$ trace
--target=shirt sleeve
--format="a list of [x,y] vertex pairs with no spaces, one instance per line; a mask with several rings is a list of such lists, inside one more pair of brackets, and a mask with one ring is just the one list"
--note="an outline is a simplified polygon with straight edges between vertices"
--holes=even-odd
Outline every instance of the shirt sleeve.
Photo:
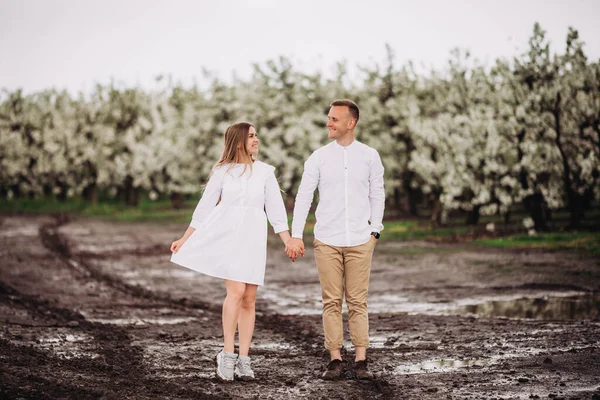
[[280,188],[274,173],[273,169],[267,177],[265,185],[265,210],[269,221],[273,228],[275,233],[278,233],[289,230],[288,226],[287,215]]
[[199,229],[202,225],[203,222],[208,215],[215,207],[220,197],[223,183],[223,173],[219,170],[213,170],[212,176],[211,175],[200,200],[194,211],[190,225],[193,229]]
[[371,228],[373,232],[381,232],[384,228],[382,221],[384,212],[385,204],[384,175],[384,168],[380,157],[377,151],[374,149],[373,159],[372,157],[369,180],[369,196],[371,212],[370,216]]
[[304,170],[295,201],[292,225],[292,237],[302,239],[307,216],[314,197],[314,192],[318,185],[320,175],[319,174],[318,164],[316,156],[313,153],[307,160],[304,165]]

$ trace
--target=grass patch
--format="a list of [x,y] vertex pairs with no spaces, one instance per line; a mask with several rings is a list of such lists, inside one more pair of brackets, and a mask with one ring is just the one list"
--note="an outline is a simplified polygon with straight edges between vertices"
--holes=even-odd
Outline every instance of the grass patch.
[[[466,234],[475,230],[474,228],[461,226],[457,227],[432,228],[428,222],[422,223],[418,221],[384,221],[385,229],[382,231],[380,240],[384,241],[393,240],[418,240],[441,241],[449,240],[457,236]],[[304,234],[314,235],[314,231],[315,219],[314,214],[309,214],[305,227]],[[291,228],[292,215],[288,212],[288,221]]]
[[459,226],[453,227],[433,228],[429,222],[424,223],[417,221],[384,221],[385,228],[381,235],[382,240],[421,240],[442,241],[451,239],[459,235],[463,235],[472,231],[473,227]]
[[[0,200],[0,213],[35,214],[70,214],[76,216],[90,217],[125,222],[140,222],[175,223],[188,224],[198,200],[196,199],[185,200],[183,209],[173,209],[169,200],[165,199],[154,201],[143,199],[137,207],[127,207],[119,200],[102,200],[96,204],[79,199],[72,198],[65,201],[59,201],[54,198]],[[531,236],[523,234],[493,238],[476,239],[475,244],[487,246],[509,248],[542,248],[581,251],[593,256],[600,257],[600,232],[557,232],[553,233],[542,233]],[[476,227],[456,225],[434,228],[429,220],[384,221],[385,228],[380,240],[385,241],[399,241],[422,240],[437,242],[452,241],[469,242],[483,229],[482,222]],[[307,220],[304,233],[308,236],[314,235],[315,214],[309,214]],[[405,248],[399,249],[399,253],[410,253],[433,252],[431,248],[410,250]],[[292,214],[288,212],[288,219],[291,228]]]
[[541,248],[561,250],[568,250],[583,251],[591,255],[600,257],[600,232],[557,232],[553,233],[542,233],[534,235],[515,235],[506,237],[478,239],[475,243],[481,245],[505,248]]
[[59,201],[55,199],[22,199],[18,200],[0,200],[0,212],[12,214],[43,214],[47,215],[68,214],[75,216],[91,217],[116,221],[131,222],[149,221],[183,223],[190,221],[194,208],[197,203],[196,201],[186,201],[183,209],[173,209],[168,200],[154,202],[149,200],[141,201],[137,207],[128,207],[117,201],[103,201],[96,204],[77,199],[69,199],[65,201]]
[[442,246],[435,245],[429,246],[415,246],[411,245],[399,247],[378,247],[376,251],[379,254],[383,254],[390,257],[398,255],[403,257],[408,256],[419,256],[429,254],[448,254],[459,253],[469,249],[469,245],[459,244],[452,244],[454,245]]

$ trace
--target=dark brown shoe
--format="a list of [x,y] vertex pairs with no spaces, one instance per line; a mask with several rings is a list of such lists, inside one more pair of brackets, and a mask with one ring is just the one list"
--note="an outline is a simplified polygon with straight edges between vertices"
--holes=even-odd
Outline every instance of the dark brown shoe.
[[362,380],[373,379],[373,375],[368,369],[368,364],[366,360],[362,360],[355,362],[354,367],[353,367],[355,375],[357,379]]
[[327,367],[327,371],[322,375],[322,379],[329,380],[336,380],[341,378],[343,373],[343,363],[342,361],[338,359],[333,359],[335,360],[330,361]]

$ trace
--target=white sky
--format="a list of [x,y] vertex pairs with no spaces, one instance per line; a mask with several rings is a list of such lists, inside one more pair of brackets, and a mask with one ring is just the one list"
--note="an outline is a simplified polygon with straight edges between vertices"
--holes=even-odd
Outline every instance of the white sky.
[[412,0],[295,0],[0,0],[0,87],[12,90],[21,87],[28,93],[50,87],[89,92],[97,81],[106,85],[112,79],[130,86],[154,87],[154,78],[159,74],[170,74],[177,81],[189,84],[196,80],[202,85],[202,68],[206,68],[227,81],[235,71],[242,79],[250,76],[253,64],[284,55],[290,58],[298,69],[308,72],[319,70],[330,76],[336,62],[346,60],[350,68],[385,61],[385,43],[392,45],[399,66],[410,59],[418,65],[440,68],[444,66],[453,48],[467,49],[474,56],[489,65],[498,57],[511,57],[525,52],[535,21],[540,22],[552,44],[553,51],[563,51],[568,26],[576,27],[586,44],[586,54],[593,60],[600,59],[600,0]]

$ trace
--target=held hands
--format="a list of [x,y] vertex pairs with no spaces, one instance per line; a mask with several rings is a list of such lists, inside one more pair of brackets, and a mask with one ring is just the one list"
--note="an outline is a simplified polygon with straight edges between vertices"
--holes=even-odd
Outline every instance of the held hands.
[[291,238],[286,244],[285,252],[292,261],[295,262],[296,258],[300,255],[304,256],[305,249],[304,244],[302,239],[296,238]]
[[187,240],[182,237],[182,238],[179,239],[173,242],[170,249],[172,253],[177,253],[177,252],[185,242]]

